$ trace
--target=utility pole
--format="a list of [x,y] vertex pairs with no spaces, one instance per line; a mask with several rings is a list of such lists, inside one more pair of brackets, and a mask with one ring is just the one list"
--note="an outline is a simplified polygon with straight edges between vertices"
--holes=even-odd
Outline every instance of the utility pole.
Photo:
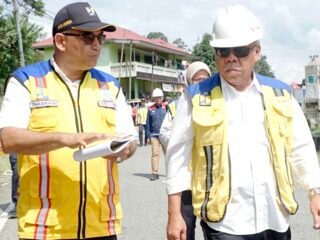
[[13,0],[14,13],[16,20],[16,25],[18,40],[19,53],[20,59],[20,66],[25,66],[24,52],[23,47],[22,36],[21,32],[20,23],[19,11],[17,1],[19,0]]
[[130,59],[129,66],[129,100],[130,102],[132,95],[131,97],[132,93],[131,95],[132,87],[132,76],[131,78],[132,72],[131,73],[132,69],[132,41],[130,41],[130,57],[129,61]]

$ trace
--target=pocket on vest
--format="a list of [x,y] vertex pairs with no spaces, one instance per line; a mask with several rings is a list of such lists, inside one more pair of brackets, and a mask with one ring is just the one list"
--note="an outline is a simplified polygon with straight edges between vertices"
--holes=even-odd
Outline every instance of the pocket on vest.
[[[58,186],[57,181],[50,183],[49,191],[45,194],[48,196],[41,196],[41,190],[36,180],[31,180],[29,189],[30,201],[30,207],[26,215],[25,222],[28,224],[43,226],[55,226],[59,223],[57,215],[56,204],[55,197],[56,199],[56,194],[58,190]],[[46,191],[45,189],[42,191]],[[52,181],[52,179],[49,180]]]
[[44,108],[38,108],[32,109],[31,113],[30,122],[29,124],[30,128],[36,131],[45,132],[49,132],[53,130],[57,125],[59,121],[59,112],[57,108],[55,107],[48,107]]
[[115,126],[116,124],[116,111],[115,109],[107,108],[101,108],[102,116],[103,120],[109,125],[111,126]]

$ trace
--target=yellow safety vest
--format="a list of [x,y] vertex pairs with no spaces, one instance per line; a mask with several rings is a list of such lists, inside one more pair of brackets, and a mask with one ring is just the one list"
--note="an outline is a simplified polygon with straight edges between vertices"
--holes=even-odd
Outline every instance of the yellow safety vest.
[[[225,214],[226,208],[229,201],[231,192],[230,175],[230,167],[231,163],[228,152],[228,130],[226,106],[222,93],[220,79],[219,75],[214,75],[210,79],[189,88],[188,92],[192,99],[193,108],[192,113],[195,137],[191,164],[192,172],[192,199],[195,215],[208,222],[218,222],[222,220]],[[270,145],[270,156],[276,181],[277,191],[277,202],[291,214],[295,214],[297,210],[298,206],[293,194],[294,190],[290,164],[288,159],[291,153],[292,135],[292,116],[291,97],[283,83],[258,75],[257,76],[263,90],[263,98],[265,113],[265,127]]]
[[148,109],[145,105],[144,107],[140,107],[137,112],[137,124],[141,124],[145,125],[146,123]]
[[[119,234],[121,230],[120,223],[122,212],[119,200],[119,188],[117,164],[103,158],[98,158],[78,163],[73,158],[73,152],[77,149],[71,149],[66,147],[38,155],[20,155],[18,160],[20,180],[18,208],[19,226],[19,237],[37,239],[78,239]],[[30,93],[31,101],[31,114],[28,128],[33,131],[40,132],[64,132],[77,133],[81,132],[114,133],[116,110],[115,102],[119,89],[119,83],[112,77],[95,69],[89,70],[80,84],[78,94],[78,99],[74,100],[67,86],[54,70],[49,62],[42,62],[16,71],[12,75],[25,85]]]
[[172,101],[172,102],[168,104],[168,108],[170,115],[171,113],[172,120],[175,116],[176,112],[176,107],[178,100],[174,100],[176,101]]

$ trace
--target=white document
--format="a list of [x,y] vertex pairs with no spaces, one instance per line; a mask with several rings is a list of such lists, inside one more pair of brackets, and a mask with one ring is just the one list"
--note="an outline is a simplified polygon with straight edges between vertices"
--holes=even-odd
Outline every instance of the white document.
[[74,160],[79,161],[79,162],[98,157],[106,156],[117,153],[121,152],[127,145],[136,140],[137,140],[137,136],[129,135],[130,136],[120,137],[116,137],[113,139],[109,139],[99,144],[89,147],[77,150],[73,153]]

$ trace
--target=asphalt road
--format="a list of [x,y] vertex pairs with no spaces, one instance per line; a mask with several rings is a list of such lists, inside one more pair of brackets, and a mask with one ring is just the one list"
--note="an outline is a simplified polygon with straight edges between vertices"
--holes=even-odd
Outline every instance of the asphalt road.
[[[124,216],[123,219],[123,233],[117,238],[120,240],[166,240],[167,198],[164,186],[164,161],[162,157],[160,169],[160,180],[156,181],[150,182],[150,156],[151,154],[150,147],[142,147],[138,149],[133,158],[120,164],[121,198]],[[317,232],[312,229],[312,219],[308,209],[308,199],[306,193],[302,191],[297,185],[296,198],[300,205],[298,213],[291,217],[292,240],[320,240],[320,232]],[[10,175],[0,167],[1,171],[0,174],[0,240],[18,240],[16,232],[17,225],[16,220],[7,219],[5,211],[9,207],[10,199]],[[197,224],[197,232],[196,239],[203,239],[199,224]],[[2,162],[6,161],[4,158]]]

